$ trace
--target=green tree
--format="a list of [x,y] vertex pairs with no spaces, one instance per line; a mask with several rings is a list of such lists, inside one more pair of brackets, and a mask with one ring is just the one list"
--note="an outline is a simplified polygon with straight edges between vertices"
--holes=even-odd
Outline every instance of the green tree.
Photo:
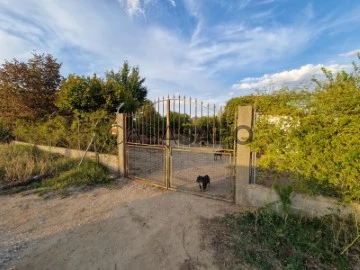
[[33,53],[33,57],[26,62],[22,62],[15,59],[6,62],[0,66],[0,112],[3,119],[8,121],[20,118],[29,119],[33,119],[44,116],[54,111],[55,108],[54,103],[55,93],[59,88],[61,81],[60,69],[61,65],[49,54],[41,54]]
[[105,101],[104,90],[104,81],[95,74],[91,77],[78,76],[71,73],[62,83],[60,90],[57,96],[56,104],[60,109],[64,111],[75,112],[93,112],[100,109],[104,106]]
[[131,112],[135,111],[139,106],[143,105],[146,100],[147,92],[147,87],[143,85],[146,79],[140,76],[138,67],[130,67],[127,61],[125,61],[122,67],[117,73],[112,70],[107,72],[106,75],[106,110],[112,111],[122,102],[124,102],[124,111]]

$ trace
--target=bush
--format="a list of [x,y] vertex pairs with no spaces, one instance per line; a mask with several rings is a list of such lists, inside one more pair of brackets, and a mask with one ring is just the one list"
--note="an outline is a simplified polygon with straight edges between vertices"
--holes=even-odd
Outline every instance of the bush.
[[313,217],[315,218],[300,217],[293,215],[287,216],[286,220],[266,206],[265,208],[252,212],[247,212],[236,216],[232,215],[227,216],[223,221],[236,258],[240,261],[244,261],[261,269],[357,269],[360,265],[360,242],[358,241],[358,232],[359,228],[354,216],[350,216],[344,220],[335,214],[325,216],[321,218]]
[[82,150],[86,149],[93,136],[95,135],[95,141],[90,151],[95,151],[94,145],[96,145],[96,151],[108,153],[116,153],[116,137],[110,136],[109,131],[114,120],[114,116],[110,116],[104,111],[97,111],[92,113],[84,113],[69,117],[59,116],[43,121],[27,122],[20,120],[17,121],[15,125],[14,134],[18,140],[31,143],[38,144],[70,148]]
[[14,137],[10,128],[4,123],[0,120],[0,144],[3,143],[10,143],[14,138]]
[[[328,78],[327,82],[318,82],[315,91],[308,91],[303,100],[294,98],[298,102],[293,111],[299,110],[286,117],[278,116],[277,121],[272,121],[270,117],[264,116],[256,123],[252,145],[252,150],[264,155],[257,164],[265,169],[270,169],[279,173],[287,173],[292,175],[294,187],[298,191],[339,197],[346,201],[360,201],[360,184],[359,180],[360,170],[360,135],[359,131],[360,121],[360,72],[355,66],[355,71],[349,75],[345,71],[338,73],[334,78],[328,71],[323,70]],[[289,103],[293,104],[290,93],[284,93],[283,101],[287,99]]]

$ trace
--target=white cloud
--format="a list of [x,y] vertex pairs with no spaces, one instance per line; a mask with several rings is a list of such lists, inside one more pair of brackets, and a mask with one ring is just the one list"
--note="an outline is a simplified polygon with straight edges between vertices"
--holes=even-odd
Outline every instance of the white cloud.
[[291,55],[303,49],[311,35],[311,31],[304,27],[299,27],[296,29],[292,27],[282,27],[270,28],[254,27],[256,28],[247,27],[243,24],[234,24],[232,25],[222,25],[209,30],[196,31],[197,41],[188,52],[188,57],[194,66],[206,66],[207,70],[210,75],[215,74],[220,71],[243,68],[254,63],[263,63],[273,59],[281,59],[282,57]]
[[338,55],[341,56],[348,57],[352,57],[356,56],[360,53],[360,49],[358,49],[356,50],[351,51]]
[[282,87],[293,87],[301,85],[305,83],[309,83],[312,77],[319,79],[324,78],[321,68],[324,67],[328,70],[334,73],[344,69],[347,70],[351,66],[347,65],[343,65],[335,64],[327,66],[322,65],[318,64],[316,65],[310,64],[302,66],[298,69],[289,70],[271,74],[266,74],[260,77],[248,77],[243,79],[238,83],[233,85],[232,88],[235,90],[251,90],[278,89]]
[[132,17],[135,15],[140,14],[144,14],[144,10],[142,7],[141,1],[139,0],[119,0],[120,4],[126,5],[125,6],[126,10],[129,16]]
[[169,1],[173,7],[176,7],[176,4],[175,0],[169,0]]

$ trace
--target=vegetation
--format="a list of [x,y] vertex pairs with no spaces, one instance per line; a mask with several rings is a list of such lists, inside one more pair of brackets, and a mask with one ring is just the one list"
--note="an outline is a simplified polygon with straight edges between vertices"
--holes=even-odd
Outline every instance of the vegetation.
[[[228,215],[220,221],[222,230],[225,230],[225,234],[235,257],[235,261],[239,263],[245,262],[260,269],[357,269],[360,264],[360,241],[355,241],[359,236],[359,226],[353,216],[342,219],[334,213],[320,218],[316,217],[311,218],[305,217],[301,217],[291,214],[287,216],[286,220],[275,212],[269,206],[253,212],[248,212],[236,215]],[[225,252],[220,249],[219,252]]]
[[82,76],[71,74],[64,80],[60,74],[61,65],[51,55],[33,53],[33,57],[26,62],[22,62],[17,60],[7,61],[0,67],[0,113],[2,120],[0,124],[0,142],[10,142],[14,137],[18,140],[32,143],[36,143],[79,149],[85,149],[94,135],[94,143],[91,150],[112,153],[116,148],[115,138],[109,136],[109,130],[115,119],[114,113],[119,104],[123,102],[122,112],[133,112],[146,103],[147,89],[144,85],[145,78],[140,77],[139,67],[130,67],[129,63],[125,61],[119,71],[108,70],[103,78],[95,74],[91,76]]
[[[237,105],[253,105],[259,115],[255,127],[255,136],[251,146],[261,157],[258,165],[265,174],[275,176],[274,186],[280,198],[280,214],[270,205],[255,211],[237,215],[231,215],[220,221],[223,229],[238,262],[245,262],[261,269],[358,269],[360,265],[360,229],[357,216],[340,217],[335,213],[320,218],[316,217],[311,218],[295,215],[290,212],[291,201],[290,196],[293,191],[336,196],[346,201],[360,202],[360,184],[359,180],[360,170],[360,68],[354,63],[353,73],[343,71],[334,75],[326,69],[322,70],[327,78],[326,82],[314,81],[316,85],[313,90],[303,89],[291,90],[285,88],[275,92],[232,99],[228,102],[225,112],[234,123]],[[291,182],[284,185],[279,179],[284,176]]]
[[10,143],[14,138],[11,130],[9,126],[4,123],[4,122],[0,120],[0,144],[3,143]]
[[95,74],[91,77],[79,76],[71,74],[63,81],[59,92],[57,96],[56,105],[63,111],[80,114],[83,113],[89,113],[104,109],[110,113],[115,112],[120,103],[124,101],[124,112],[133,112],[146,101],[147,89],[143,84],[145,82],[145,78],[141,78],[139,74],[139,68],[137,67],[130,68],[128,62],[124,62],[122,69],[117,72],[111,71],[106,72],[105,79],[100,78]]
[[225,112],[230,115],[229,120],[234,116],[237,105],[253,105],[258,115],[254,131],[255,137],[250,147],[261,156],[258,166],[268,174],[272,174],[279,178],[283,175],[287,175],[296,191],[327,195],[339,197],[347,201],[360,201],[360,183],[359,179],[360,171],[360,71],[358,66],[354,63],[354,70],[350,73],[342,71],[334,75],[328,70],[323,70],[327,80],[323,82],[315,81],[315,88],[311,90],[305,89],[292,90],[284,89],[275,92],[232,99],[227,104]]
[[48,114],[52,113],[55,109],[54,103],[56,91],[59,89],[61,81],[60,69],[61,65],[50,55],[33,53],[33,57],[26,62],[21,62],[15,59],[12,61],[5,61],[0,68],[0,114],[3,119],[7,121],[11,121],[15,119],[23,119],[32,120],[44,117]]
[[88,186],[98,184],[106,183],[110,182],[110,179],[106,169],[102,166],[97,164],[93,161],[89,160],[85,160],[80,167],[76,166],[73,166],[68,170],[50,179],[46,180],[39,186],[42,187],[48,187],[57,189],[61,189],[66,188],[72,186]]
[[0,187],[13,184],[24,183],[33,177],[43,175],[45,179],[40,182],[33,183],[29,188],[62,189],[71,186],[84,186],[102,183],[106,183],[110,181],[107,171],[104,167],[90,160],[85,160],[82,165],[78,168],[79,160],[66,158],[57,154],[53,154],[39,150],[37,147],[9,144],[11,145],[0,145]]

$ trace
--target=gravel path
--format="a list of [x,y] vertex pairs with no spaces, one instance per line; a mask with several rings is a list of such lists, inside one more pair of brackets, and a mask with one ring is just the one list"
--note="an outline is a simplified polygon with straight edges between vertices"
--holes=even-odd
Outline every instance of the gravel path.
[[70,196],[63,198],[56,196],[45,199],[34,195],[0,195],[0,269],[183,269],[217,269],[213,257],[213,251],[202,237],[205,230],[202,220],[224,215],[223,214],[242,210],[231,204],[187,194],[162,190],[127,180],[120,180],[119,182],[108,187],[99,187],[88,191],[74,192]]

